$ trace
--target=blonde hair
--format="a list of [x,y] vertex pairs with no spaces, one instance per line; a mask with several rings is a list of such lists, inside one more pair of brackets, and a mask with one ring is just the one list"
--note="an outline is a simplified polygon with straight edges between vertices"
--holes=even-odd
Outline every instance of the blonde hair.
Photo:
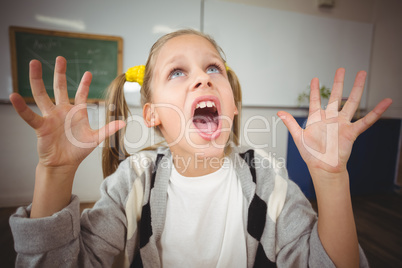
[[[184,29],[167,34],[158,39],[151,48],[148,59],[146,64],[143,84],[141,88],[141,105],[143,106],[152,100],[152,80],[154,68],[159,51],[169,40],[182,35],[195,35],[203,37],[211,43],[218,52],[225,63],[224,52],[212,37],[198,31],[190,29]],[[124,97],[124,93],[123,89],[125,81],[125,74],[120,74],[108,87],[106,99],[106,124],[117,119],[122,120],[126,120],[130,113],[129,109]],[[104,177],[106,177],[114,172],[117,168],[120,162],[129,156],[127,151],[124,146],[124,142],[125,128],[105,140],[105,145],[102,152],[102,164]],[[229,82],[231,86],[236,106],[239,112],[233,119],[232,134],[229,140],[238,145],[239,143],[240,123],[242,96],[240,84],[234,71],[228,67],[227,73]],[[161,135],[160,130],[156,127],[155,131]]]

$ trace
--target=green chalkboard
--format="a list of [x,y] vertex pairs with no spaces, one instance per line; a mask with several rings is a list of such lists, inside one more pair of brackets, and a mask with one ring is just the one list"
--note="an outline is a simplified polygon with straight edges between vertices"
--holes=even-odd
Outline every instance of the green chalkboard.
[[102,100],[107,87],[116,76],[122,73],[122,37],[108,36],[74,33],[42,30],[36,29],[16,27],[10,27],[10,42],[12,61],[13,87],[15,92],[17,92],[23,96],[27,102],[34,102],[29,82],[29,62],[33,59],[41,60],[42,66],[43,78],[46,89],[50,97],[54,98],[53,87],[53,76],[55,60],[57,56],[64,56],[67,60],[67,85],[69,98],[73,100],[82,76],[85,71],[90,71],[93,76],[88,98],[88,102],[96,102]]

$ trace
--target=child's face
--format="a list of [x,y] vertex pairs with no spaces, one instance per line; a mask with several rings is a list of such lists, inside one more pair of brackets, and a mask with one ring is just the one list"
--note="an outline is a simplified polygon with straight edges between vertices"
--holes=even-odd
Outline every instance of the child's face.
[[152,79],[152,102],[155,106],[156,121],[171,150],[174,154],[185,157],[193,156],[204,157],[223,157],[224,147],[230,136],[233,119],[237,112],[231,87],[229,83],[224,63],[219,54],[211,43],[203,37],[192,35],[184,35],[169,40],[160,50],[155,64],[154,75]]

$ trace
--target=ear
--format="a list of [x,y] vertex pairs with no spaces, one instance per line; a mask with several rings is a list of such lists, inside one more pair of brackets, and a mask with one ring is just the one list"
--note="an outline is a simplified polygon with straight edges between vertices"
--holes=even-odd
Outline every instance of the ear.
[[160,123],[161,123],[157,112],[152,104],[153,103],[146,103],[143,108],[143,116],[145,125],[150,128],[150,127],[154,127],[160,125]]
[[234,115],[238,115],[239,113],[236,105],[235,108]]

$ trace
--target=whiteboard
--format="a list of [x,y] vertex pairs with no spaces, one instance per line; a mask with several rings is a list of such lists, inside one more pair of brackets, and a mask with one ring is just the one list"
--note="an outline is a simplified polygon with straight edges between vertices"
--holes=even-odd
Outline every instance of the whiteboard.
[[[312,78],[316,77],[320,78],[320,84],[332,88],[334,74],[337,68],[342,67],[346,68],[345,86],[343,96],[347,97],[351,90],[356,73],[360,70],[369,71],[373,26],[371,24],[323,17],[234,3],[209,0],[205,2],[204,19],[204,32],[212,35],[225,52],[228,64],[238,75],[243,91],[243,106],[281,107],[294,107],[298,105],[297,97],[301,92],[306,92]],[[361,109],[366,107],[367,86],[361,102]]]

